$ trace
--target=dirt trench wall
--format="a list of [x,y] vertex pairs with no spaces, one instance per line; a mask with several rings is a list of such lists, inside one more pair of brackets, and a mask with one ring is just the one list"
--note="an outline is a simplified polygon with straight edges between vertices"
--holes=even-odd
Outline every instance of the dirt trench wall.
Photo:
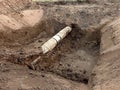
[[43,28],[41,28],[42,23],[43,13],[44,13],[42,9],[36,9],[34,10],[26,10],[19,12],[19,14],[15,12],[7,15],[0,15],[0,39],[1,43],[0,45],[4,45],[3,44],[5,45],[5,43],[9,43],[7,44],[11,43],[11,45],[15,43],[22,44],[24,44],[28,42],[38,35],[42,30],[43,32]]
[[120,88],[119,83],[120,85],[120,75],[119,77],[120,71],[119,73],[120,69],[120,61],[119,63],[120,59],[120,19],[119,17],[113,21],[106,26],[101,30],[102,35],[101,38],[101,49],[100,60],[98,60],[98,62],[93,71],[91,82],[93,83],[91,83],[93,86],[93,90],[118,90]]
[[32,0],[0,0],[0,14],[6,14],[12,12],[17,12],[22,9],[23,9],[28,6],[29,6],[29,5],[31,1]]

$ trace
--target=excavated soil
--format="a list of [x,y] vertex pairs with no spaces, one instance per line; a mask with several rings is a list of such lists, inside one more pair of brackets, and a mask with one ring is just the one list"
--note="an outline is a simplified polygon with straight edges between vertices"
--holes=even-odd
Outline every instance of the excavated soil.
[[[10,7],[5,7],[0,5],[3,8],[0,13],[7,15],[11,18],[13,18],[10,23],[15,19],[19,25],[16,24],[12,26],[12,24],[9,29],[9,20],[8,22],[4,22],[5,30],[1,30],[0,37],[0,42],[1,40],[0,47],[0,73],[1,71],[0,78],[0,90],[57,90],[91,90],[90,87],[94,88],[95,82],[98,82],[96,78],[92,75],[97,73],[96,65],[100,59],[102,50],[101,39],[102,35],[101,30],[117,16],[119,16],[119,7],[120,7],[118,3],[111,3],[111,2],[103,4],[99,4],[97,1],[92,4],[85,3],[74,4],[68,3],[70,4],[61,5],[61,3],[54,3],[48,4],[42,3],[36,2],[38,3],[33,3],[26,1],[19,3],[22,8],[14,9],[17,11],[11,11]],[[46,54],[41,54],[41,45],[51,38],[54,35],[66,26],[71,26],[73,31],[69,33],[53,50]],[[35,13],[30,17],[34,16],[38,18],[34,22],[27,18],[27,24],[25,24],[25,19],[22,21],[26,14],[25,10],[39,10],[44,12],[41,18],[42,12],[37,16],[39,12],[35,11]],[[38,62],[33,65],[30,64],[39,56],[41,57]],[[38,21],[37,26],[32,24],[36,22]],[[11,6],[16,8],[16,3]],[[13,31],[17,27],[21,29],[16,29],[16,31]],[[16,2],[14,0],[10,3]],[[8,12],[4,12],[4,8],[6,11]],[[93,90],[99,90],[98,88]],[[102,57],[107,57],[103,55]],[[94,1],[91,0],[91,3]]]

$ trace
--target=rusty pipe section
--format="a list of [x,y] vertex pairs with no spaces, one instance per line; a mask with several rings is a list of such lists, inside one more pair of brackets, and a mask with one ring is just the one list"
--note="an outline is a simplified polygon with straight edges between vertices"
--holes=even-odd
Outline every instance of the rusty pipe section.
[[68,33],[72,31],[72,28],[68,26],[66,27],[60,31],[54,36],[46,42],[41,46],[43,54],[44,54],[50,51],[55,48],[56,45],[64,38],[65,38],[65,35],[66,37]]

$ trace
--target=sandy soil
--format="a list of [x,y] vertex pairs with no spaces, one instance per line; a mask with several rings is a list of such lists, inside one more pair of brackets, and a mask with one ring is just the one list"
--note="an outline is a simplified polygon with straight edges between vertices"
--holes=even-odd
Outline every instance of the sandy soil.
[[6,62],[0,62],[0,90],[88,90],[88,89],[85,85],[81,83],[82,84],[74,82],[61,77],[48,73],[37,72],[30,70],[26,67],[21,66],[13,64]]
[[[108,27],[110,22],[116,17],[119,16],[120,4],[118,3],[111,3],[107,1],[100,3],[96,0],[96,2],[91,1],[91,4],[85,3],[75,5],[70,3],[66,5],[57,5],[53,3],[49,4],[33,3],[29,3],[31,2],[26,0],[24,1],[18,1],[21,7],[16,7],[17,2],[13,0],[10,1],[10,8],[5,4],[4,6],[5,1],[1,1],[1,9],[0,28],[1,26],[0,33],[0,60],[1,58],[0,65],[0,73],[1,71],[0,80],[0,89],[3,90],[49,90],[47,89],[54,90],[90,90],[89,85],[95,90],[100,90],[101,86],[100,82],[104,86],[109,83],[109,87],[105,87],[103,90],[112,88],[114,88],[110,90],[116,90],[120,87],[114,86],[110,82],[118,80],[117,79],[109,81],[112,77],[112,76],[116,77],[119,73],[118,74],[115,70],[116,74],[114,75],[109,73],[109,70],[114,70],[110,68],[101,70],[104,66],[105,60],[107,65],[108,65],[109,60],[114,60],[119,57],[119,51],[113,51],[112,53],[102,54],[109,50],[109,45],[113,45],[109,43],[111,39],[105,37],[109,36],[109,32],[103,34],[104,27]],[[73,30],[62,42],[60,42],[54,50],[44,55],[40,53],[41,51],[40,46],[59,31],[67,25],[71,26]],[[31,62],[39,56],[41,56],[41,58],[36,64],[31,67]],[[116,63],[120,60],[116,60],[115,65],[112,66],[116,66]],[[115,58],[114,55],[118,55]],[[13,12],[13,7],[15,8]],[[11,8],[12,5],[12,10]]]
[[100,59],[97,63],[97,64],[93,70],[92,79],[91,83],[92,81],[93,89],[96,90],[101,90],[99,89],[106,90],[106,89],[113,90],[118,90],[120,88],[118,84],[119,84],[120,77],[119,76],[119,72],[120,74],[119,69],[120,71],[119,64],[119,53],[120,55],[119,50],[120,49],[119,42],[120,42],[119,39],[120,38],[119,35],[120,32],[119,29],[120,28],[119,25],[120,24],[119,21],[120,20],[119,17],[116,19],[111,23],[110,23],[105,27],[101,30],[102,35],[101,42],[101,50]]

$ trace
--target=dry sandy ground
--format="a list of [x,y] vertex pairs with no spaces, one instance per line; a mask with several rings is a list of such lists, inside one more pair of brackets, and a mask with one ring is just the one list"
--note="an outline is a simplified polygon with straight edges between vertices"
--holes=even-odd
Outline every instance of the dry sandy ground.
[[23,67],[18,65],[16,65],[6,62],[1,62],[0,65],[0,90],[88,90],[88,88],[83,84],[77,83],[70,80],[66,80],[66,79],[49,73],[36,72],[28,69],[27,67]]
[[101,30],[102,35],[101,42],[101,50],[100,59],[97,63],[97,64],[94,69],[93,72],[92,83],[93,81],[93,89],[96,90],[108,90],[106,89],[111,90],[118,90],[120,88],[119,84],[120,82],[120,78],[119,76],[120,72],[119,61],[120,53],[119,48],[120,50],[120,35],[119,37],[120,31],[120,22],[119,24],[120,19],[118,18],[116,19],[111,23],[110,23],[105,27]]
[[[60,5],[37,3],[38,4],[28,2],[27,0],[24,1],[18,0],[19,4],[13,0],[9,0],[10,7],[3,3],[8,3],[8,0],[1,1],[0,20],[0,58],[1,59],[0,64],[0,90],[60,90],[89,90],[91,86],[95,90],[107,90],[105,89],[114,90],[119,90],[119,59],[114,59],[119,57],[119,27],[119,22],[116,30],[113,29],[116,27],[113,22],[113,25],[109,24],[115,17],[119,16],[120,4],[118,3],[108,3],[100,4],[96,3],[92,4],[83,3],[78,5]],[[69,24],[73,29],[71,33],[61,42],[59,44],[54,50],[44,55],[40,53],[41,51],[40,46],[56,33]],[[30,70],[30,63],[39,56],[43,57],[34,66],[34,70]],[[116,36],[116,33],[111,35],[111,32],[115,31],[118,33]],[[111,25],[113,30],[109,30]],[[115,37],[115,40],[111,39],[111,37]],[[118,82],[115,84],[112,82]],[[13,11],[13,6],[15,8]],[[119,21],[114,21],[118,23]],[[115,43],[116,45],[112,44]]]

